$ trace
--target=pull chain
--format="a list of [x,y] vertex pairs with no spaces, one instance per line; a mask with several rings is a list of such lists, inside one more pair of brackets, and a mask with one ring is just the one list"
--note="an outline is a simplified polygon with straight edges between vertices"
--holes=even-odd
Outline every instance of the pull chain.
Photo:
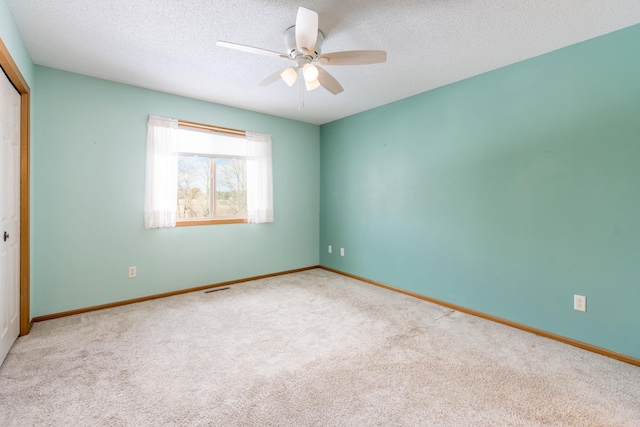
[[305,90],[304,83],[304,78],[300,78],[302,77],[302,73],[300,72],[298,74],[299,76],[298,80],[301,82],[299,83],[300,89],[300,102],[299,111],[301,111],[304,107],[304,94]]

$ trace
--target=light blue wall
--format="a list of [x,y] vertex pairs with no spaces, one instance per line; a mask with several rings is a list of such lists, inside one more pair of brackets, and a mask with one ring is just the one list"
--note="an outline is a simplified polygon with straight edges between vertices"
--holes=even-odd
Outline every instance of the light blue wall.
[[[321,264],[343,271],[639,358],[640,350],[640,148],[640,25],[595,39],[322,126],[321,133]],[[587,295],[587,313],[573,311],[573,294]],[[327,245],[346,248],[346,257],[327,253]]]
[[[34,260],[37,267],[33,275],[34,301],[31,313],[36,316],[186,288],[310,266],[318,264],[319,214],[319,127],[308,124],[115,83],[43,67],[36,66],[35,75],[38,90],[34,98],[36,122],[33,148],[35,152]],[[149,114],[271,134],[273,142],[273,164],[275,223],[257,225],[239,224],[185,227],[146,231],[143,225],[146,125]],[[137,265],[137,279],[127,279],[127,267]]]

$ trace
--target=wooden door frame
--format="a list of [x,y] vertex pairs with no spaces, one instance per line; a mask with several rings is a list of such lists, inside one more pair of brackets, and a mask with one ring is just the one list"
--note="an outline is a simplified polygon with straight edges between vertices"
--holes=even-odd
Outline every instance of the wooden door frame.
[[21,104],[20,109],[20,269],[20,336],[29,334],[31,328],[30,309],[30,88],[0,37],[0,66],[20,95]]

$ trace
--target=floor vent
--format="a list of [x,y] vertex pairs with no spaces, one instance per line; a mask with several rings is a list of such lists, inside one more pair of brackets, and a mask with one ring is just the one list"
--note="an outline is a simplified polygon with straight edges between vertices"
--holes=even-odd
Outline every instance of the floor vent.
[[203,292],[206,293],[210,293],[225,290],[230,289],[230,287],[222,287],[220,288],[216,288],[205,291]]

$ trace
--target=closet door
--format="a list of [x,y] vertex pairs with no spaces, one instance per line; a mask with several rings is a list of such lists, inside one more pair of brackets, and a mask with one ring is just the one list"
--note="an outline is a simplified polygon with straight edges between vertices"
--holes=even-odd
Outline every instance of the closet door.
[[20,95],[10,82],[4,73],[0,73],[0,178],[1,182],[0,205],[0,231],[2,235],[0,241],[0,364],[19,335],[20,304],[19,273],[20,261],[19,257],[20,251],[20,226],[19,222],[20,212],[20,182],[19,178],[20,170]]

